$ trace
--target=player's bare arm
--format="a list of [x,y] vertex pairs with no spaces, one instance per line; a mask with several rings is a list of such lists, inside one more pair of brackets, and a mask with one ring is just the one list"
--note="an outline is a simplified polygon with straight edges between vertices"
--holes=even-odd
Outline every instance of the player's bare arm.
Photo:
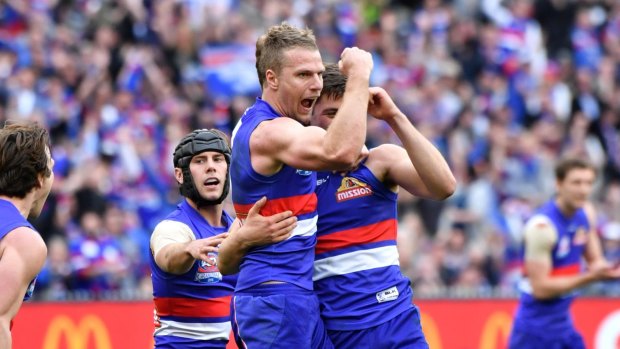
[[313,127],[304,127],[297,122],[288,118],[279,118],[261,123],[253,132],[250,141],[250,146],[252,150],[252,165],[256,171],[264,175],[270,175],[278,171],[283,162],[295,168],[311,170],[341,170],[349,168],[357,162],[365,141],[366,131],[366,119],[369,94],[368,86],[370,74],[372,67],[372,58],[368,52],[355,48],[348,48],[343,51],[340,63],[341,70],[348,78],[345,95],[337,116],[327,132],[321,129]]
[[266,198],[261,198],[250,210],[247,217],[242,224],[238,219],[234,222],[228,236],[222,243],[219,248],[218,259],[218,267],[221,273],[225,275],[237,273],[242,259],[249,249],[253,247],[276,243],[284,240],[290,237],[291,233],[296,226],[297,217],[292,215],[292,211],[287,211],[275,214],[271,216],[261,216],[259,213],[266,202]]
[[47,249],[44,242],[39,234],[26,227],[20,227],[11,232],[0,241],[0,258],[4,261],[0,265],[0,279],[2,291],[0,293],[0,348],[11,348],[10,322],[17,313],[23,301],[24,296],[30,283],[41,269],[44,265],[47,254]]
[[442,200],[452,195],[456,187],[456,181],[446,161],[437,148],[412,125],[407,116],[402,113],[384,89],[377,87],[370,87],[371,99],[368,111],[373,117],[386,121],[397,135],[403,144],[403,147],[391,144],[385,144],[371,150],[369,158],[366,164],[377,178],[389,184],[402,187],[409,192],[420,197],[438,200]]
[[588,235],[588,239],[585,251],[584,252],[584,257],[588,264],[588,272],[593,274],[595,280],[616,279],[620,278],[620,264],[614,265],[604,258],[604,256],[602,252],[600,238],[594,232]]
[[196,260],[208,260],[208,253],[213,252],[217,252],[217,246],[226,238],[226,233],[219,234],[215,236],[203,239],[196,239],[188,226],[179,222],[166,220],[157,225],[151,237],[151,248],[156,264],[163,270],[171,274],[180,275],[189,271]]
[[584,250],[584,257],[588,264],[588,268],[594,270],[608,267],[608,264],[604,257],[601,244],[596,231],[596,223],[597,219],[596,215],[596,211],[592,204],[589,202],[584,205],[584,209],[590,225],[590,229],[586,246]]
[[557,239],[557,231],[551,222],[544,218],[538,217],[534,217],[527,224],[525,230],[525,270],[530,281],[534,297],[541,299],[546,299],[558,297],[579,287],[581,287],[599,278],[595,273],[589,272],[575,275],[557,276],[551,276],[552,266],[552,249]]
[[614,266],[605,259],[599,237],[596,231],[596,211],[591,202],[589,202],[584,205],[584,209],[591,227],[588,235],[588,239],[584,251],[584,257],[587,263],[588,270],[604,279],[620,278],[620,265],[614,268]]

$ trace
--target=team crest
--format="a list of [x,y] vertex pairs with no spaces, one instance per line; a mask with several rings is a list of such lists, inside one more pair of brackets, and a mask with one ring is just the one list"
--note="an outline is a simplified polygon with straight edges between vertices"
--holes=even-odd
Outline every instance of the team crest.
[[217,267],[217,255],[214,253],[208,253],[208,260],[204,261],[202,260],[198,261],[198,268],[194,280],[199,282],[206,283],[214,283],[218,282],[222,280],[222,275]]
[[336,198],[337,202],[341,202],[361,197],[372,195],[372,188],[365,183],[355,178],[351,177],[344,177],[341,182],[341,184],[336,193]]
[[573,238],[573,245],[582,245],[586,244],[587,240],[587,236],[586,229],[583,227],[579,227],[576,231]]
[[565,235],[560,239],[556,252],[556,257],[558,258],[562,258],[568,255],[570,251],[570,247],[571,242],[569,237]]

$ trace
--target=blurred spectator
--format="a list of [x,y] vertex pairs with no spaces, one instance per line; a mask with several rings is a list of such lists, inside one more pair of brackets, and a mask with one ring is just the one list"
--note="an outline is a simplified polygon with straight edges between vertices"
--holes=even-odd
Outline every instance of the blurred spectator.
[[68,294],[71,289],[72,268],[69,257],[68,247],[66,241],[61,237],[57,236],[52,238],[47,242],[48,248],[48,255],[47,262],[39,276],[37,286],[46,290],[43,297],[39,296],[37,297],[51,300],[64,300],[68,299]]
[[[598,228],[605,258],[613,264],[620,263],[620,182],[612,182],[609,186],[598,209]],[[612,295],[617,295],[620,290],[620,281],[608,281],[601,284],[598,291]]]
[[452,286],[458,284],[465,269],[471,265],[467,246],[467,239],[465,231],[461,227],[454,226],[448,234],[445,241],[443,257],[440,263],[440,276],[445,285]]
[[571,38],[575,68],[580,69],[593,70],[597,69],[602,57],[602,48],[600,38],[599,28],[600,14],[597,16],[596,7],[592,8],[584,6],[577,10],[575,21],[571,34]]
[[535,3],[535,18],[540,24],[545,34],[545,46],[550,59],[556,59],[560,55],[571,51],[572,46],[570,34],[571,27],[574,22],[577,5],[577,2],[572,0],[537,0]]
[[70,261],[74,275],[72,288],[89,294],[96,298],[101,298],[111,291],[120,291],[124,281],[128,279],[128,260],[120,245],[120,241],[110,234],[105,228],[102,221],[101,213],[93,211],[85,211],[80,218],[80,225],[75,238],[69,242]]

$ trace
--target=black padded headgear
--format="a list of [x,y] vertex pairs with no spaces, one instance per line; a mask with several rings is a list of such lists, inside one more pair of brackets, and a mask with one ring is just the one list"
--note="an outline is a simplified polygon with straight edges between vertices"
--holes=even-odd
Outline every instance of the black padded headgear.
[[[206,129],[198,129],[183,137],[174,150],[173,159],[174,167],[182,169],[183,179],[183,184],[179,186],[180,194],[187,198],[192,200],[198,207],[220,204],[227,197],[230,187],[229,171],[230,163],[231,151],[226,141],[217,131]],[[222,194],[217,200],[207,200],[202,197],[197,190],[192,176],[189,167],[192,158],[196,155],[206,151],[214,151],[223,154],[228,165],[227,174]]]

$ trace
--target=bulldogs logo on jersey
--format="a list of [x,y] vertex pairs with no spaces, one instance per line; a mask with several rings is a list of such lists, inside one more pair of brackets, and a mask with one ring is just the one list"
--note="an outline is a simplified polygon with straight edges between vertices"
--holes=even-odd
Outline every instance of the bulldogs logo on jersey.
[[587,232],[585,228],[586,227],[579,227],[576,231],[573,238],[573,245],[580,246],[578,245],[583,245],[587,243]]
[[568,255],[570,251],[571,247],[571,240],[568,236],[564,235],[560,240],[556,251],[556,257],[558,258],[562,258]]
[[217,267],[217,255],[214,253],[208,253],[208,260],[206,261],[200,260],[199,262],[197,271],[194,280],[199,282],[206,283],[214,283],[218,282],[222,280],[222,275]]
[[36,277],[30,282],[23,299],[24,301],[29,300],[32,296],[34,292],[36,281]]
[[351,177],[344,177],[341,182],[341,184],[336,193],[336,198],[337,202],[341,202],[357,198],[362,197],[368,196],[373,194],[372,188],[365,183],[355,178]]

